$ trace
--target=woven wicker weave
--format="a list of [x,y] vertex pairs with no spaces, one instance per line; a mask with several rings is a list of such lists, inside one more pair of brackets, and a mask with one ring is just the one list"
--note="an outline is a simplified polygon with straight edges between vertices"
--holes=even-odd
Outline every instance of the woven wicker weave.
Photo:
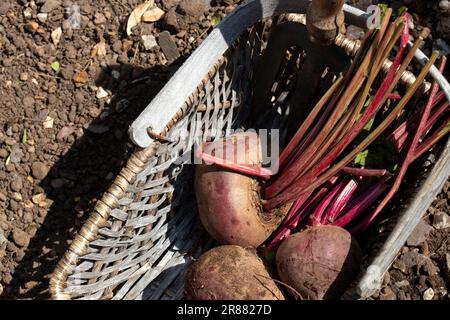
[[[246,30],[217,62],[163,130],[157,133],[148,132],[154,141],[146,149],[138,149],[130,158],[109,189],[98,202],[88,220],[79,232],[55,270],[50,281],[50,289],[53,299],[179,299],[183,296],[184,278],[189,262],[214,244],[199,222],[193,188],[193,165],[189,164],[194,144],[211,138],[220,138],[232,129],[241,127],[249,110],[253,73],[263,51],[267,33],[272,23],[272,19],[264,19]],[[287,63],[283,78],[277,79],[282,90],[277,90],[275,100],[283,107],[283,96],[293,88],[287,79],[296,72],[295,65]],[[350,54],[356,51],[358,44],[341,37],[336,42]],[[407,84],[415,80],[413,74],[405,74],[403,79]],[[274,117],[272,124],[275,128],[280,125],[281,118]],[[287,15],[285,19],[294,20],[296,16]],[[293,1],[284,1],[292,5]]]
[[[209,73],[167,128],[165,135],[169,141],[156,142],[146,149],[133,154],[108,191],[97,204],[89,220],[83,227],[53,274],[50,288],[55,299],[79,298],[92,299],[176,299],[182,297],[184,274],[190,255],[197,256],[212,244],[204,234],[197,217],[196,205],[192,188],[192,165],[175,164],[184,153],[190,155],[194,142],[206,141],[207,134],[218,138],[238,124],[236,114],[248,105],[252,71],[260,53],[260,38],[264,23],[253,28],[242,37],[241,41],[223,57]],[[187,142],[182,134],[186,132],[192,133]],[[180,150],[177,154],[170,155],[167,150]]]

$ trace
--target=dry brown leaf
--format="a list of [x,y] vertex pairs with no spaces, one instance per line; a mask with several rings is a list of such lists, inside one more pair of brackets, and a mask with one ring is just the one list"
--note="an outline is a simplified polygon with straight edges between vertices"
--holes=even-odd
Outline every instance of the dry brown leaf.
[[131,35],[132,31],[131,31],[133,27],[134,27],[140,23],[143,15],[148,9],[154,5],[154,0],[148,0],[143,3],[137,6],[131,13],[128,19],[127,24],[127,35]]
[[159,7],[155,7],[148,10],[144,13],[142,17],[142,21],[147,22],[154,22],[158,21],[164,16],[165,12],[161,9]]

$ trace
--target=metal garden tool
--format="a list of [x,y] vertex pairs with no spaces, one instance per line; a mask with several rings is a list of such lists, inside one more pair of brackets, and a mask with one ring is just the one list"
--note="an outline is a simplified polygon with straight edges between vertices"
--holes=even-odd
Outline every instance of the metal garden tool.
[[[254,80],[253,111],[251,119],[255,119],[263,107],[268,105],[272,97],[272,90],[275,81],[278,77],[288,49],[294,48],[302,50],[300,61],[301,69],[294,84],[296,88],[287,99],[288,114],[289,116],[287,133],[289,137],[309,111],[309,106],[313,105],[314,96],[318,96],[318,87],[325,70],[327,70],[332,74],[337,75],[346,71],[350,65],[350,59],[345,50],[335,45],[335,37],[344,31],[344,16],[343,9],[344,1],[313,0],[307,9],[306,26],[302,23],[290,21],[283,21],[276,25],[270,33],[266,50],[256,71]],[[330,82],[324,86],[332,84]]]

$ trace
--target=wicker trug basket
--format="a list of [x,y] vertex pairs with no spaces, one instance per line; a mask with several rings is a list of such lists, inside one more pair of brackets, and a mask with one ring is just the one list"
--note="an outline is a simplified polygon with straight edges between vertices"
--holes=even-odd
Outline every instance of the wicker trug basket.
[[[231,129],[241,127],[249,110],[254,72],[265,46],[273,17],[292,19],[288,14],[300,14],[305,13],[309,0],[253,0],[242,4],[217,26],[133,124],[130,130],[131,139],[137,144],[137,149],[95,208],[54,271],[50,283],[52,299],[182,299],[185,275],[190,262],[216,243],[203,230],[199,220],[193,190],[193,165],[188,163],[194,145],[210,138],[219,138],[229,133]],[[366,298],[378,288],[382,278],[402,246],[443,185],[450,173],[449,143],[432,169],[426,173],[412,199],[400,214],[390,235],[374,255],[374,259],[346,294],[344,298]],[[294,87],[288,83],[289,75],[298,72],[293,64],[287,63],[274,96],[279,105],[283,108],[283,97]],[[365,27],[368,16],[364,12],[345,5],[346,22]],[[359,44],[339,36],[336,43],[352,56]],[[450,98],[449,84],[434,67],[430,73],[440,84]],[[415,81],[414,75],[407,73],[402,79],[406,84]],[[422,64],[427,58],[419,51],[416,57]],[[281,119],[274,117],[272,127],[279,127]]]

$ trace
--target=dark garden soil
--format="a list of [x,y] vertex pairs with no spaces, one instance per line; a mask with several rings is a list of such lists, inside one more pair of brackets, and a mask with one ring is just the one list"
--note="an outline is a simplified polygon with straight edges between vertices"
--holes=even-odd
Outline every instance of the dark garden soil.
[[[229,0],[206,1],[202,0],[155,0],[156,5],[165,11],[164,17],[153,23],[140,23],[128,37],[125,27],[130,13],[143,0],[33,0],[1,0],[0,5],[0,299],[47,299],[49,275],[95,204],[123,166],[133,149],[127,133],[128,127],[196,47],[203,41],[214,24],[233,9],[237,1]],[[449,299],[450,277],[450,221],[445,222],[449,213],[450,181],[428,211],[422,229],[415,234],[424,237],[405,247],[386,278],[382,291],[373,298],[380,299],[428,299],[433,290],[432,299]],[[395,3],[409,3],[416,27],[425,26],[432,28],[434,37],[427,42],[426,54],[434,47],[446,51],[446,42],[450,44],[450,12],[439,8],[439,1],[395,1]]]

